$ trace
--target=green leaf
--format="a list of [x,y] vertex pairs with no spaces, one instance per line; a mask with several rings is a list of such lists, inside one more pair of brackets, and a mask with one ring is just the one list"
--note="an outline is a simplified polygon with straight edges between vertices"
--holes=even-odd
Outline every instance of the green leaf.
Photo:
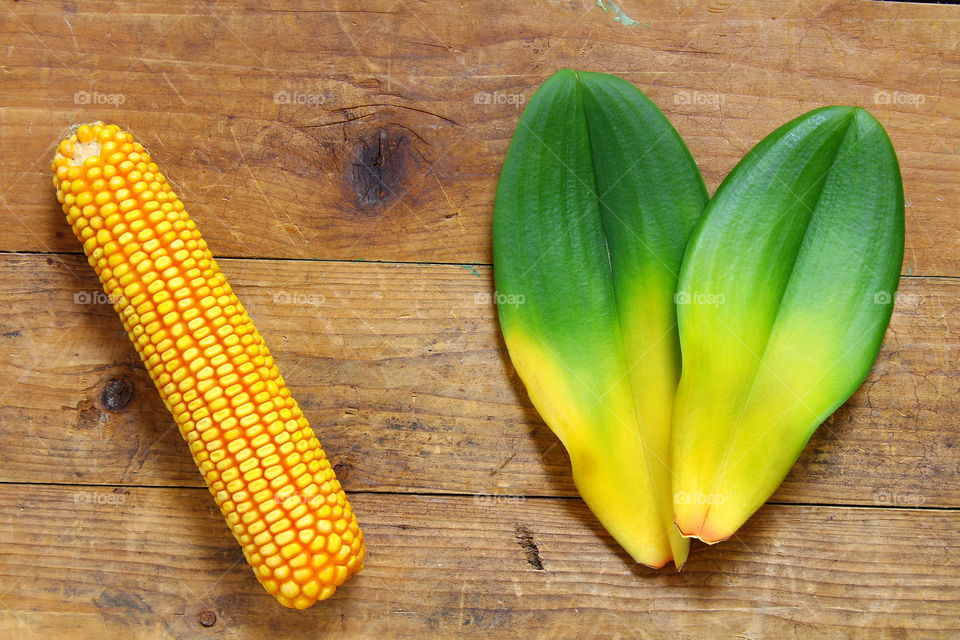
[[902,182],[894,150],[881,125],[864,110],[850,107],[827,107],[810,112],[775,131],[755,147],[726,178],[705,211],[687,249],[678,290],[678,314],[684,368],[676,399],[673,428],[674,506],[677,523],[682,533],[711,542],[727,539],[776,490],[816,428],[858,388],[874,363],[891,315],[903,255],[904,231]]
[[500,323],[512,361],[539,413],[568,450],[578,491],[609,532],[638,561],[657,568],[673,560],[679,567],[686,558],[688,545],[673,525],[670,483],[670,420],[680,361],[673,297],[686,241],[708,199],[701,176],[684,143],[658,108],[630,83],[610,75],[562,70],[543,83],[522,115],[504,165],[497,194],[494,223],[494,266]]

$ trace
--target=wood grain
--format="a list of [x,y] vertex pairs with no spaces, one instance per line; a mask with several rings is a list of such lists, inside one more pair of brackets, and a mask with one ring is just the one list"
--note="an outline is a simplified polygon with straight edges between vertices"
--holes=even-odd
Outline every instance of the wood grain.
[[551,72],[566,66],[617,73],[638,84],[661,106],[687,140],[712,190],[749,148],[780,124],[824,103],[867,106],[889,130],[902,161],[908,205],[907,275],[960,276],[960,234],[954,219],[960,203],[960,12],[956,7],[855,0],[625,3],[642,24],[625,28],[590,0],[456,2],[393,0],[303,2],[288,0],[219,3],[70,1],[5,3],[0,31],[4,104],[0,121],[0,211],[10,223],[0,228],[0,250],[76,251],[75,243],[54,211],[46,168],[59,132],[71,123],[98,118],[117,121],[138,134],[176,184],[218,255],[234,256],[490,263],[489,229],[496,178],[522,104]]
[[205,490],[144,488],[0,486],[0,575],[3,585],[1,631],[8,637],[76,637],[79,629],[94,637],[191,639],[212,636],[230,638],[296,637],[339,637],[448,638],[459,636],[510,638],[579,638],[592,631],[605,638],[934,638],[959,632],[960,582],[957,569],[960,540],[955,514],[923,509],[869,509],[766,507],[730,542],[712,547],[696,545],[684,571],[655,571],[636,566],[597,525],[579,500],[535,499],[493,502],[471,498],[352,494],[371,549],[367,568],[327,601],[301,613],[280,608],[256,583]]
[[[813,638],[950,638],[960,636],[960,445],[960,225],[960,7],[851,0],[621,2],[640,25],[624,27],[590,0],[447,2],[440,0],[270,0],[234,2],[65,0],[0,4],[0,317],[0,633],[5,638],[400,638]],[[776,126],[823,103],[865,106],[888,128],[902,164],[907,202],[907,250],[900,298],[879,361],[864,386],[819,430],[777,495],[729,543],[696,547],[683,573],[636,568],[576,498],[563,448],[533,410],[506,357],[491,301],[489,224],[499,167],[523,105],[546,77],[562,66],[621,74],[648,93],[685,137],[712,190],[750,147]],[[302,613],[283,610],[256,584],[130,345],[63,219],[50,188],[48,163],[61,131],[71,123],[99,118],[117,122],[138,134],[174,182],[213,248],[227,273],[264,335],[351,495],[368,539],[369,566],[330,600]]]
[[[510,366],[489,299],[492,286],[489,268],[475,267],[227,259],[220,262],[277,358],[281,369],[350,490],[574,496],[568,461],[561,445],[537,416]],[[76,256],[0,255],[0,326],[16,328],[0,338],[0,358],[12,365],[0,369],[0,448],[5,452],[0,481],[203,486],[185,447],[109,304],[82,304],[96,294],[97,280],[84,260]],[[955,425],[960,417],[960,378],[956,375],[960,329],[960,280],[905,277],[885,347],[869,380],[818,432],[774,500],[786,502],[908,506],[960,506],[960,449]],[[125,399],[123,380],[133,384],[133,396]]]

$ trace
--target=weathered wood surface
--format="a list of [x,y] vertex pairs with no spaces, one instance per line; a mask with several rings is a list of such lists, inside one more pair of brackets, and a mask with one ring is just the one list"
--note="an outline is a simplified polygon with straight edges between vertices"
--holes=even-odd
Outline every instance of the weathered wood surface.
[[[492,286],[489,267],[473,267],[226,259],[220,263],[273,350],[284,375],[351,490],[575,496],[564,449],[529,404],[501,342],[489,293]],[[11,364],[0,370],[0,447],[4,452],[0,481],[204,486],[174,424],[160,400],[87,263],[79,256],[0,255],[0,327],[22,327],[0,338],[0,359]],[[959,376],[960,280],[905,277],[892,324],[878,364],[862,389],[820,430],[774,501],[879,505],[960,506]],[[132,382],[133,394],[124,406],[123,386],[120,379]]]
[[0,486],[0,578],[6,615],[0,618],[3,637],[190,638],[342,637],[449,638],[462,636],[500,638],[861,638],[946,637],[960,632],[959,534],[954,513],[922,509],[867,509],[767,506],[731,542],[711,547],[697,545],[684,571],[653,571],[634,564],[608,537],[578,500],[540,499],[496,502],[480,498],[358,494],[352,497],[370,543],[368,566],[330,600],[301,613],[280,608],[257,584],[205,490],[121,488]]
[[[853,0],[682,0],[672,3],[620,2],[642,25],[619,25],[592,0],[169,2],[24,1],[0,4],[0,253],[0,279],[0,607],[0,638],[315,638],[328,632],[346,637],[647,638],[947,638],[959,635],[960,347],[960,7]],[[636,83],[660,105],[685,137],[711,189],[761,136],[803,111],[828,103],[866,106],[888,127],[903,165],[909,226],[902,292],[879,362],[864,387],[817,433],[782,488],[730,543],[696,549],[682,574],[635,568],[576,498],[563,448],[534,412],[506,359],[491,303],[489,228],[496,177],[521,107],[546,76],[564,66],[618,73]],[[369,538],[369,566],[331,599],[304,613],[283,610],[255,583],[110,307],[96,302],[97,286],[54,201],[47,168],[58,134],[69,124],[96,118],[116,121],[140,135],[174,181],[218,256],[223,266],[266,338],[347,487]],[[368,264],[350,259],[423,264]]]
[[907,275],[960,276],[960,233],[954,219],[960,206],[960,16],[956,7],[852,0],[620,2],[643,25],[619,25],[592,0],[451,2],[402,0],[222,2],[63,1],[5,3],[0,16],[3,109],[0,118],[0,211],[9,222],[0,229],[0,250],[76,251],[73,239],[52,211],[47,166],[58,132],[71,123],[98,118],[117,121],[137,133],[175,181],[217,253],[232,256],[490,263],[489,228],[496,178],[520,107],[550,72],[568,66],[619,73],[640,86],[665,110],[687,141],[711,189],[762,136],[789,119],[824,103],[867,106],[889,130],[902,161],[908,205]]

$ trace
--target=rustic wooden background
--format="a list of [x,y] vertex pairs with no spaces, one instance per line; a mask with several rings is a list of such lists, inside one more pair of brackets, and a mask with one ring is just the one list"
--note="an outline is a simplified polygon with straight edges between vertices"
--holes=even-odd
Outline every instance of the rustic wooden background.
[[[357,638],[857,638],[956,637],[960,630],[960,376],[960,7],[862,0],[679,0],[661,3],[578,0],[234,2],[1,0],[0,11],[0,425],[0,638],[318,638],[334,632]],[[744,153],[772,128],[816,106],[834,103],[866,106],[887,126],[901,157],[907,197],[908,236],[900,300],[877,367],[863,388],[819,430],[784,486],[732,541],[712,547],[697,544],[683,573],[637,568],[596,523],[573,491],[564,450],[534,412],[505,356],[492,305],[489,232],[496,177],[523,102],[550,73],[565,66],[617,73],[636,83],[661,106],[687,140],[712,190]],[[54,200],[47,165],[63,128],[93,118],[116,122],[136,132],[172,179],[265,336],[350,493],[369,540],[368,568],[328,600],[303,613],[282,609],[256,584],[110,307],[97,298],[98,286]],[[616,20],[618,5],[636,21]]]

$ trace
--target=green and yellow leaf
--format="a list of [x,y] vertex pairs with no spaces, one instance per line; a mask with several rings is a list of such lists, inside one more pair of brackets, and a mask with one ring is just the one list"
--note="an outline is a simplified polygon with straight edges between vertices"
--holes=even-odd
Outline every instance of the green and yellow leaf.
[[555,74],[538,90],[522,116],[506,158],[497,193],[494,224],[494,266],[500,322],[511,359],[537,410],[568,450],[578,491],[608,531],[637,561],[654,567],[685,562],[688,545],[673,525],[670,462],[670,420],[681,365],[673,298],[686,241],[708,199],[700,173],[682,140],[657,107],[630,83],[610,75],[564,70]]
[[703,214],[686,252],[677,294],[683,371],[675,403],[673,429],[674,507],[677,525],[683,533],[712,543],[729,538],[777,488],[817,427],[859,387],[875,361],[891,315],[903,255],[904,231],[902,182],[894,149],[880,124],[863,109],[826,106],[782,126],[757,145],[726,178]]

